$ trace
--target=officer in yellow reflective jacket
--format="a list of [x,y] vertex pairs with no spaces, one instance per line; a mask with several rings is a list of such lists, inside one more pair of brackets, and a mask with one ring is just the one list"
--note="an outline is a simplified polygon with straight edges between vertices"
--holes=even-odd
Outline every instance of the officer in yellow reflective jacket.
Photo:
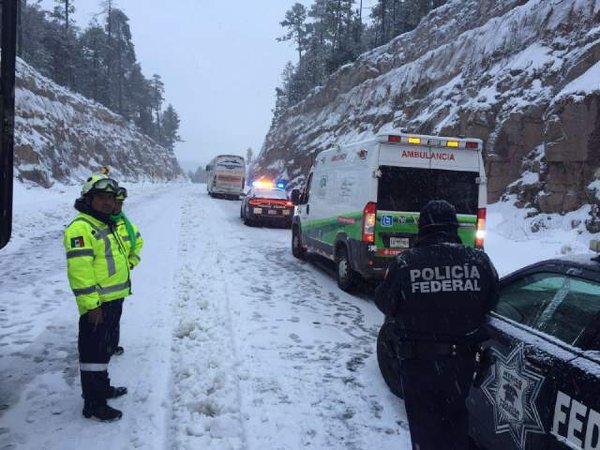
[[[117,231],[125,244],[128,254],[129,269],[133,269],[140,261],[140,255],[144,242],[137,226],[131,222],[122,210],[123,203],[127,196],[127,190],[123,187],[119,187],[115,200],[115,205],[114,214],[111,216],[116,223]],[[115,304],[114,309],[115,315],[112,321],[113,329],[109,331],[110,341],[110,347],[113,351],[113,355],[121,355],[124,351],[123,347],[119,345],[120,335],[120,320],[122,312],[123,299],[112,300]]]
[[82,195],[74,204],[79,213],[64,232],[64,245],[66,250],[68,277],[71,288],[75,296],[80,315],[78,343],[82,392],[84,407],[82,412],[85,417],[107,422],[121,419],[122,412],[107,405],[107,399],[119,397],[127,392],[127,388],[111,386],[108,374],[108,365],[111,353],[108,333],[114,307],[112,300],[121,299],[130,293],[130,270],[126,245],[118,234],[115,223],[111,216],[115,206],[115,197],[119,187],[117,182],[102,174],[95,174],[87,180],[82,189]]

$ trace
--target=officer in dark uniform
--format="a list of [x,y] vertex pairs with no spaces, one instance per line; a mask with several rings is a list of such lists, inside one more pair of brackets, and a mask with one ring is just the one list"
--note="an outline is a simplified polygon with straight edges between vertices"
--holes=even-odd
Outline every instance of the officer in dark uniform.
[[397,324],[396,333],[400,338],[401,375],[405,404],[414,449],[420,450],[469,449],[466,401],[475,371],[475,357],[480,342],[486,338],[482,327],[486,320],[486,315],[495,304],[498,296],[498,275],[492,263],[484,252],[463,245],[457,232],[459,226],[454,206],[444,200],[434,200],[427,203],[420,212],[418,238],[414,247],[400,254],[390,267],[385,280],[376,290],[376,304],[386,317],[391,316]]

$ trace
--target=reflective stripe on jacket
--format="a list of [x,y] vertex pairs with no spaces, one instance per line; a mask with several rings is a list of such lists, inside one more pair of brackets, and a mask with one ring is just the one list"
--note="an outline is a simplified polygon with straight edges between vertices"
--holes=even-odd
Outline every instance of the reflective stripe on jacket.
[[[144,242],[137,226],[131,222],[122,212],[117,220],[117,231],[124,242],[128,252],[128,260],[132,267],[135,267],[140,261],[141,257],[140,255]],[[132,239],[127,228],[126,220],[129,221],[134,237],[135,245],[132,249]]]
[[97,308],[101,303],[125,297],[131,294],[129,268],[126,245],[119,236],[117,232],[113,232],[108,224],[81,212],[66,229],[64,233],[64,244],[66,252],[68,277],[71,288],[76,298],[79,311],[81,315],[92,309]]

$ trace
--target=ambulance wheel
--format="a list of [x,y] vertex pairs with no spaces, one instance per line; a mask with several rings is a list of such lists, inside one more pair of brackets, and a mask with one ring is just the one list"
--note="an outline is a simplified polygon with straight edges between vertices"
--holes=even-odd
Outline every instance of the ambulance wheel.
[[293,256],[297,258],[302,260],[306,259],[306,249],[302,245],[302,241],[299,226],[292,226],[292,252]]
[[352,269],[346,248],[345,246],[341,246],[336,253],[337,281],[338,287],[343,290],[349,292],[355,288],[358,282],[360,275]]
[[377,340],[377,358],[380,371],[384,380],[392,393],[398,397],[403,398],[403,392],[400,368],[401,363],[397,356],[395,348],[396,343],[392,335],[391,330],[392,325],[388,323],[384,323],[379,332]]

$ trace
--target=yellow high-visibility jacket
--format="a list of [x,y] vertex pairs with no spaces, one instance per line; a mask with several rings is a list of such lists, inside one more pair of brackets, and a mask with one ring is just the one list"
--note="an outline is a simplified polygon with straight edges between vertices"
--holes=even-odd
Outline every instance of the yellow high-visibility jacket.
[[[131,268],[135,267],[140,262],[141,256],[141,251],[144,244],[144,241],[139,231],[139,228],[122,213],[119,215],[112,217],[116,219],[117,231],[125,244],[128,251],[128,259]],[[128,220],[131,227],[131,231],[134,235],[135,245],[134,243],[135,248],[132,247],[132,236],[130,236],[126,223]]]
[[111,226],[85,213],[80,213],[64,231],[64,245],[66,250],[68,277],[71,288],[75,295],[80,315],[82,315],[106,302],[124,297],[131,294],[130,272],[128,260],[128,251],[126,245],[119,235],[114,225]]

